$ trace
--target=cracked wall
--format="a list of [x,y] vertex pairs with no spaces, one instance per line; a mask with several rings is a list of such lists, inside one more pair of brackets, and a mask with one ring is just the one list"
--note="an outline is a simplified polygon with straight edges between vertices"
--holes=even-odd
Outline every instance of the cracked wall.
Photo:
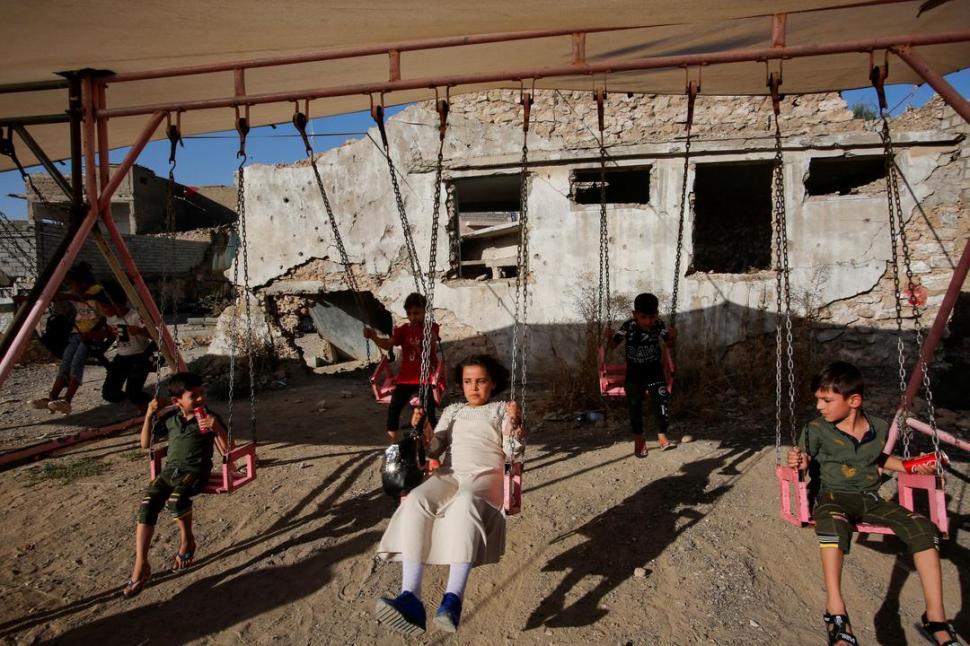
[[[891,282],[887,270],[890,253],[886,196],[882,191],[808,197],[804,183],[812,157],[882,154],[875,124],[854,120],[838,96],[800,97],[797,106],[785,105],[785,182],[795,313],[820,319],[825,327],[865,326],[868,333],[827,333],[863,363],[883,363],[895,348],[870,331],[894,328]],[[571,170],[598,167],[597,151],[588,136],[596,111],[588,97],[572,97],[571,110],[583,98],[582,123],[559,118],[557,105],[549,97],[551,120],[542,118],[545,98],[538,97],[536,115],[542,125],[530,134],[529,207],[532,258],[530,316],[532,365],[541,371],[553,345],[561,352],[574,339],[567,331],[581,322],[578,292],[596,278],[599,205],[580,205],[569,200]],[[649,204],[610,206],[611,291],[629,296],[651,290],[667,300],[672,289],[683,160],[682,107],[673,97],[638,103],[621,96],[610,101],[610,128],[623,142],[609,145],[612,164],[631,166],[651,165]],[[916,114],[907,114],[894,121],[898,165],[906,181],[901,195],[916,277],[929,291],[926,325],[932,320],[967,235],[968,157],[964,124],[933,102]],[[345,290],[340,259],[311,169],[305,161],[292,165],[246,167],[246,189],[252,283],[265,295],[310,294]],[[399,319],[405,295],[413,288],[386,162],[372,139],[364,138],[316,157],[357,281]],[[771,316],[751,317],[747,313],[774,309],[774,274],[767,271],[742,274],[692,273],[680,281],[681,332],[727,346],[750,334],[774,330]],[[518,171],[522,134],[506,92],[456,100],[444,149],[446,179]],[[448,212],[442,190],[435,309],[454,324],[442,327],[445,342],[478,335],[498,353],[508,353],[514,280],[444,280],[449,264]],[[387,130],[418,254],[424,267],[428,262],[438,118],[426,105],[408,108],[387,123]],[[702,134],[694,143],[688,179],[691,183],[697,164],[771,159],[774,152],[762,98],[705,98],[698,111]],[[683,267],[690,266],[692,222],[687,218]],[[627,134],[649,107],[651,120],[632,138]]]

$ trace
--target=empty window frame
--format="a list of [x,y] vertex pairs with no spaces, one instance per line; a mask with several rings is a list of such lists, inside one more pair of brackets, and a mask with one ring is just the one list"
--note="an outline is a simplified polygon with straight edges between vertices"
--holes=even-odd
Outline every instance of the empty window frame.
[[601,200],[601,179],[605,179],[605,202],[611,204],[648,204],[650,197],[650,165],[639,167],[608,167],[602,176],[600,168],[578,169],[572,171],[570,181],[570,195],[576,204],[599,204]]
[[516,253],[519,234],[519,218],[521,207],[521,173],[457,178],[451,181],[449,188],[449,229],[452,245],[450,276],[462,278],[493,279],[514,277],[516,273]]
[[772,161],[716,164],[698,164],[695,171],[694,190],[693,271],[739,274],[768,269],[771,263],[772,219],[771,185],[772,177]]
[[814,158],[810,160],[809,173],[805,183],[806,192],[810,196],[833,195],[846,195],[884,190],[885,166],[884,158],[879,156],[870,156],[866,157],[830,157]]

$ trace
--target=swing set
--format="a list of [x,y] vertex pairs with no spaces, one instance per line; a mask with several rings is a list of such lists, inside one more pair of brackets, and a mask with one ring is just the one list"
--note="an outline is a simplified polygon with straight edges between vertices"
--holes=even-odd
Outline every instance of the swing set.
[[[121,62],[122,71],[76,70],[57,80],[34,80],[0,85],[0,95],[15,96],[15,103],[0,103],[0,125],[17,133],[73,202],[68,233],[48,266],[43,270],[0,341],[0,384],[7,379],[86,239],[92,234],[109,266],[150,329],[169,367],[185,369],[181,354],[111,216],[111,199],[144,148],[166,121],[173,149],[182,136],[182,117],[189,118],[185,133],[205,132],[218,128],[218,110],[233,109],[240,142],[237,235],[241,244],[232,273],[245,307],[247,353],[253,346],[245,204],[245,146],[253,109],[260,110],[259,125],[282,122],[286,105],[297,104],[292,121],[301,136],[324,204],[347,283],[365,314],[360,292],[305,131],[311,100],[328,99],[325,114],[351,111],[368,100],[380,131],[415,286],[427,299],[418,403],[445,390],[443,361],[437,361],[439,376],[431,379],[430,351],[436,271],[438,220],[447,99],[436,101],[441,120],[428,272],[422,273],[383,124],[384,96],[393,92],[399,103],[421,99],[431,89],[476,91],[486,87],[520,87],[523,110],[522,205],[512,342],[513,397],[521,396],[525,410],[529,265],[528,234],[528,128],[532,94],[524,91],[525,82],[556,89],[588,89],[588,79],[609,75],[617,82],[614,91],[675,93],[666,70],[707,68],[718,94],[761,94],[743,64],[778,62],[778,74],[768,79],[776,117],[779,113],[780,61],[816,57],[820,71],[792,89],[805,93],[853,87],[856,81],[845,76],[846,63],[859,53],[892,52],[969,122],[970,106],[927,62],[916,48],[929,48],[931,60],[951,72],[970,41],[968,19],[955,4],[927,10],[929,17],[915,24],[916,2],[881,2],[872,10],[854,4],[832,7],[806,2],[803,9],[769,16],[745,14],[743,8],[719,10],[718,16],[734,19],[746,36],[731,42],[756,42],[762,36],[770,45],[728,48],[705,39],[669,55],[655,47],[660,31],[670,30],[670,38],[692,42],[691,25],[657,3],[654,20],[669,27],[638,25],[638,16],[616,14],[615,22],[633,27],[577,28],[579,6],[567,2],[562,19],[541,18],[525,7],[529,20],[517,20],[512,9],[491,22],[519,31],[458,34],[312,51],[295,43],[290,53],[256,59],[208,62],[144,71]],[[253,356],[248,356],[252,442],[230,450],[209,490],[229,492],[255,479],[256,416]],[[599,322],[602,326],[610,309],[609,239],[605,203],[606,154],[603,127],[604,87],[596,92],[600,121],[600,167],[601,173]],[[970,245],[966,247],[931,331],[918,341],[922,355],[916,371],[928,389],[927,365],[940,338],[970,264]],[[699,80],[687,83],[689,106],[671,319],[676,319],[684,224],[689,206],[687,181],[693,101],[700,89]],[[790,330],[787,259],[783,200],[776,208],[776,242],[785,260],[779,276],[785,287],[782,323]],[[603,395],[622,395],[622,369],[608,364],[602,351],[598,367]],[[509,514],[521,506],[521,463],[506,465]],[[385,356],[371,381],[378,401],[388,398],[394,384]],[[41,145],[27,133],[28,126],[42,133],[38,140],[55,156],[71,155],[71,181],[64,179]],[[332,65],[355,83],[317,87],[321,64]],[[266,90],[275,77],[262,69],[286,70],[285,90],[247,92],[247,81]],[[821,42],[832,33],[839,39],[847,14],[867,37]],[[109,133],[129,149],[115,169],[108,165]],[[360,82],[363,74],[371,72],[378,57],[387,57],[387,80]],[[173,98],[172,87],[197,93],[197,75],[206,75],[206,98]],[[480,60],[484,51],[498,57],[487,71],[463,72],[468,59]],[[213,33],[214,49],[229,58],[239,45]],[[405,53],[428,74],[408,77],[401,72]],[[66,112],[51,110],[51,95],[67,89]],[[781,142],[776,118],[776,189],[780,189]],[[222,95],[215,80],[230,74],[232,94]],[[668,388],[673,388],[674,364],[669,352],[665,359]],[[234,387],[236,347],[230,351],[230,390]],[[115,51],[112,62],[146,60]],[[349,42],[365,42],[365,34],[348,28]],[[450,53],[429,66],[431,54],[443,48]],[[162,450],[152,450],[152,469],[159,469]],[[896,220],[908,264],[901,213]],[[818,23],[835,30],[816,32],[803,26]],[[68,144],[56,124],[69,123]],[[542,23],[560,26],[555,29],[525,29]],[[802,26],[788,30],[789,14]],[[67,59],[56,69],[71,69],[74,59]],[[100,227],[106,228],[113,250],[101,236]],[[899,33],[898,25],[912,26],[914,33]],[[786,34],[804,42],[786,45]],[[111,39],[123,50],[125,38]],[[430,17],[417,14],[415,22],[426,22]],[[930,424],[938,440],[931,408]]]

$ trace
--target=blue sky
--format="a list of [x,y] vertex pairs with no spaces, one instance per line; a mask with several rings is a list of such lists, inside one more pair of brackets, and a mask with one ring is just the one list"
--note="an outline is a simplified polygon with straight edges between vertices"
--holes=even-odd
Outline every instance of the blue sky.
[[[186,139],[184,148],[179,148],[176,175],[179,182],[189,185],[231,184],[237,164],[235,154],[239,147],[235,130]],[[302,144],[291,125],[285,124],[275,128],[265,127],[255,129],[248,135],[247,150],[251,161],[262,163],[283,163],[292,162],[305,156]],[[374,124],[368,112],[360,112],[312,120],[308,130],[317,134],[312,143],[318,152],[338,146],[348,140],[359,138]],[[24,193],[23,181],[17,171],[0,172],[0,210],[11,219],[22,219],[26,217],[26,202],[9,194],[20,195]],[[911,107],[921,107],[935,94],[928,85],[887,85],[887,100],[895,115]],[[153,170],[158,175],[168,175],[168,141],[151,142],[140,155],[138,163]],[[873,89],[861,89],[841,93],[850,106],[861,102],[876,108],[876,95]],[[970,68],[946,76],[963,97],[970,97]],[[128,150],[123,148],[111,152],[111,162],[120,161]],[[398,112],[401,108],[387,110],[388,117]],[[65,175],[69,175],[69,168],[65,165],[60,168]],[[38,172],[40,168],[30,168],[27,172]]]

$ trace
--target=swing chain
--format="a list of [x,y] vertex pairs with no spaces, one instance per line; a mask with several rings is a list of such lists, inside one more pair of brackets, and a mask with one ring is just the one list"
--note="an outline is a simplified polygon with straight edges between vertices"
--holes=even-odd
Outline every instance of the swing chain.
[[599,186],[600,200],[599,227],[599,273],[597,297],[597,306],[598,336],[602,338],[611,321],[607,320],[612,317],[610,291],[609,239],[606,203],[606,168],[608,156],[605,145],[604,118],[604,107],[605,91],[597,88],[595,96],[597,103],[599,134],[600,178]]
[[439,146],[437,155],[431,225],[431,237],[427,278],[426,304],[422,340],[422,347],[419,384],[419,401],[424,411],[428,410],[430,387],[431,350],[433,342],[434,313],[433,308],[436,279],[436,272],[443,163],[443,152],[449,107],[448,100],[439,100],[436,106],[440,121],[439,132]]
[[[890,219],[890,232],[892,239],[892,268],[895,296],[895,307],[898,338],[897,342],[900,384],[900,407],[897,427],[902,436],[904,457],[910,457],[911,432],[906,421],[909,410],[905,397],[906,386],[902,315],[902,293],[899,274],[897,243],[901,252],[907,284],[907,292],[912,295],[916,288],[911,262],[911,256],[903,218],[894,148],[889,127],[887,114],[883,112],[883,124],[880,135],[883,140]],[[923,337],[922,313],[915,298],[909,297],[914,325],[915,341],[922,386],[927,407],[927,412],[932,432],[933,451],[936,456],[936,476],[943,477],[943,467],[940,455],[938,427],[936,422],[931,380],[926,361],[922,360]]]
[[247,158],[244,151],[237,170],[238,175],[237,182],[237,219],[234,229],[238,247],[236,251],[236,259],[233,263],[233,274],[232,283],[235,294],[234,310],[236,315],[230,324],[232,328],[229,334],[229,376],[227,411],[227,441],[230,447],[232,443],[233,419],[237,346],[237,338],[234,322],[238,315],[238,293],[239,275],[239,256],[242,244],[240,228],[240,223],[244,216],[246,208],[245,197],[244,166]]
[[674,278],[671,301],[670,317],[670,325],[675,328],[678,308],[680,270],[681,272],[683,242],[684,238],[685,218],[687,212],[689,196],[689,187],[688,180],[690,160],[692,124],[696,97],[700,90],[699,82],[690,80],[687,86],[688,108],[686,127],[686,135],[682,183],[681,198],[675,256]]
[[[516,260],[517,264],[516,271],[512,341],[512,365],[510,385],[510,400],[515,401],[520,398],[520,419],[525,420],[526,404],[527,370],[527,341],[529,249],[528,208],[528,132],[533,98],[532,94],[523,91],[520,100],[523,110],[523,139],[521,163],[520,194],[520,213],[519,218],[520,232]],[[520,397],[516,394],[517,378]]]
[[384,121],[384,110],[382,105],[373,105],[371,111],[372,116],[377,123],[380,131],[386,161],[388,167],[397,209],[402,225],[404,239],[412,274],[415,284],[416,291],[423,294],[427,291],[410,226],[397,176],[397,172],[391,156]]
[[784,165],[779,118],[775,117],[775,153],[772,183],[773,193],[776,276],[776,462],[780,464],[782,424],[783,376],[783,352],[787,369],[789,434],[793,447],[797,444],[795,421],[795,385],[790,291],[790,267],[787,234],[787,220],[784,184]]
[[[354,296],[361,318],[369,322],[370,318],[367,314],[368,311],[363,301],[358,281],[352,269],[350,259],[341,234],[325,187],[314,157],[314,152],[306,132],[306,127],[309,121],[305,113],[296,112],[293,118],[293,123],[303,140],[309,164],[313,172],[316,183],[324,205],[334,242],[337,248],[341,263],[344,269],[345,280]],[[371,348],[369,339],[365,339],[366,356],[368,366],[371,362]]]

